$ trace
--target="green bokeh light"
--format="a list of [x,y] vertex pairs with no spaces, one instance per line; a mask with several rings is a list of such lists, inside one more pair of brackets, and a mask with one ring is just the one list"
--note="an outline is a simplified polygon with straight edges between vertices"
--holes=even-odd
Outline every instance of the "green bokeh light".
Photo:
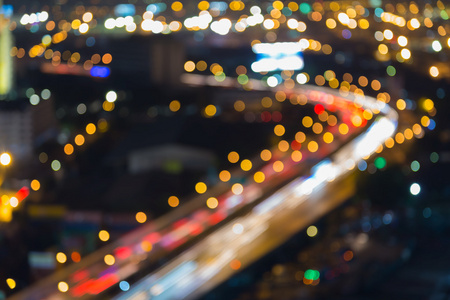
[[379,157],[375,159],[374,163],[377,169],[383,169],[386,165],[386,161],[383,157]]
[[386,71],[389,76],[391,76],[391,77],[396,75],[396,71],[395,67],[394,67],[390,65],[390,66],[387,67]]
[[311,6],[307,3],[303,2],[305,3],[300,4],[299,8],[302,13],[305,14],[309,14],[307,13],[311,12]]
[[431,153],[430,157],[430,161],[434,163],[437,163],[439,160],[439,154],[435,152],[434,152],[432,153]]
[[242,74],[240,75],[239,75],[237,79],[240,84],[242,85],[247,84],[249,80],[247,75],[243,74]]
[[305,279],[311,280],[315,280],[319,279],[320,275],[320,272],[316,270],[309,269],[305,271],[304,275]]
[[420,164],[419,162],[415,160],[415,162],[414,160],[411,164],[411,170],[415,172],[417,172],[420,168]]

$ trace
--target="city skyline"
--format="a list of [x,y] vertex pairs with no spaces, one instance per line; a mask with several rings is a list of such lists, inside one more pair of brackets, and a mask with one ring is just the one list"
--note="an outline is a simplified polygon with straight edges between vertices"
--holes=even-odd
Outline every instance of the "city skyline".
[[[257,261],[284,250],[294,239],[327,244],[326,232],[350,222],[342,218],[327,230],[319,225],[343,209],[358,211],[361,225],[347,232],[348,249],[341,245],[343,269],[359,269],[369,245],[387,246],[389,238],[378,240],[378,234],[384,230],[404,244],[385,253],[409,264],[412,240],[418,239],[427,222],[414,229],[417,234],[406,233],[408,221],[435,220],[434,208],[422,207],[427,199],[445,199],[446,191],[445,174],[433,173],[439,183],[432,188],[423,172],[445,166],[448,140],[447,121],[436,113],[439,106],[445,112],[449,71],[446,62],[450,44],[447,6],[442,2],[341,1],[223,1],[173,2],[136,1],[120,3],[50,1],[46,3],[4,1],[0,54],[0,117],[4,123],[0,131],[0,148],[12,160],[3,166],[2,211],[5,260],[15,246],[18,254],[2,277],[5,294],[15,299],[44,299],[49,297],[133,299],[137,297],[170,299],[216,297],[221,289],[259,266]],[[287,290],[302,290],[290,298],[320,297],[320,287],[332,294],[335,276],[323,259],[295,272],[294,278],[304,286],[290,285]],[[355,294],[369,288],[360,282],[357,288],[343,282]],[[365,220],[383,209],[382,219]],[[39,278],[59,270],[54,276],[40,282]],[[378,191],[367,178],[373,178],[380,186]],[[16,234],[20,231],[33,238],[26,240]],[[291,261],[283,270],[296,264]]]

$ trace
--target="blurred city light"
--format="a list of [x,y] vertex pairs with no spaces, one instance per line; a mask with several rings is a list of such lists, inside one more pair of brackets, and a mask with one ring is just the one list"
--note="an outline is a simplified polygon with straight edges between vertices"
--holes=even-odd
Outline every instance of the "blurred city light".
[[7,166],[11,163],[12,159],[10,154],[5,152],[0,155],[0,162],[3,166]]
[[417,183],[413,183],[410,187],[410,193],[413,195],[418,195],[420,193],[421,189],[420,185]]

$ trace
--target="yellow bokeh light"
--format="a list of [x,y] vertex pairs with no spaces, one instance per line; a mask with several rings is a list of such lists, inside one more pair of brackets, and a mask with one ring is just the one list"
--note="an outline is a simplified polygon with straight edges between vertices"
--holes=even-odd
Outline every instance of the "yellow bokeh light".
[[430,66],[429,72],[432,77],[438,77],[439,75],[439,70],[436,66],[432,66],[431,68]]
[[61,263],[65,263],[67,261],[67,257],[66,254],[63,253],[63,252],[59,252],[56,254],[56,258],[57,262]]
[[396,105],[399,110],[403,110],[406,109],[406,104],[405,100],[401,99],[398,99],[396,103]]
[[92,123],[90,123],[86,125],[86,133],[90,135],[94,134],[96,131],[96,126]]
[[74,140],[76,145],[80,146],[84,144],[85,143],[85,139],[83,135],[79,134],[78,134],[75,138]]
[[320,121],[324,122],[327,121],[328,117],[328,113],[325,111],[324,111],[318,115]]
[[207,199],[206,203],[207,207],[211,209],[215,209],[218,205],[218,200],[216,198],[212,197],[211,197]]
[[368,79],[364,76],[360,76],[358,79],[358,84],[362,87],[364,87],[368,85]]
[[74,148],[72,144],[69,143],[64,146],[64,151],[66,155],[70,155],[73,154],[74,150]]
[[230,9],[234,11],[239,11],[243,9],[244,9],[245,5],[242,1],[231,1],[229,5]]
[[322,47],[322,52],[327,55],[331,54],[333,50],[331,46],[327,44],[324,44]]
[[326,132],[325,134],[324,132],[323,138],[324,142],[330,144],[328,143],[332,143],[334,139],[334,137],[332,133],[330,132]]
[[263,99],[262,97],[261,104],[264,108],[270,108],[272,106],[273,102],[271,98],[269,97],[264,97]]
[[363,113],[363,115],[364,119],[368,120],[372,119],[373,115],[372,111],[369,109],[365,109]]
[[66,282],[62,281],[61,280],[58,284],[58,289],[60,292],[64,292],[63,293],[68,291],[69,290],[69,286]]
[[176,207],[178,206],[180,202],[179,203],[179,198],[175,196],[170,196],[168,199],[168,205],[172,207]]
[[318,123],[314,123],[312,127],[312,129],[315,134],[319,134],[323,131],[323,127],[322,124]]
[[376,80],[374,80],[371,82],[371,86],[373,90],[377,91],[381,88],[381,84],[380,81]]
[[210,5],[208,1],[202,1],[198,3],[198,9],[201,10],[206,10],[208,9]]
[[317,151],[319,147],[317,142],[313,141],[311,141],[309,142],[307,147],[309,151],[313,153]]
[[216,63],[212,63],[210,67],[210,71],[215,75],[223,72],[223,67]]
[[359,27],[362,29],[368,29],[370,25],[368,21],[365,19],[360,19],[358,22]]
[[384,149],[383,145],[380,144],[375,151],[377,153],[381,153]]
[[263,172],[259,171],[255,173],[253,177],[254,177],[254,181],[257,183],[261,183],[264,182],[265,178],[265,174]]
[[7,278],[6,281],[7,284],[10,289],[14,289],[16,287],[16,283],[14,279],[10,278]]
[[283,140],[278,143],[278,148],[281,152],[285,152],[289,150],[290,145],[289,144],[286,140]]
[[147,215],[143,212],[138,212],[135,217],[137,222],[140,223],[145,223],[147,219]]
[[282,91],[277,91],[275,95],[276,100],[279,102],[284,102],[286,99],[286,93]]
[[323,86],[324,85],[326,81],[324,77],[321,75],[317,75],[315,78],[315,83],[320,86]]
[[283,125],[279,124],[274,127],[274,131],[275,135],[280,136],[284,135],[285,131],[285,127]]
[[272,154],[270,150],[266,149],[265,149],[261,151],[260,156],[263,161],[268,161],[272,158]]
[[284,165],[282,161],[275,161],[272,166],[274,171],[277,172],[282,172],[284,168]]
[[427,127],[429,126],[430,122],[430,118],[426,116],[424,116],[421,118],[421,122],[422,126]]
[[327,81],[329,81],[334,78],[336,77],[336,76],[335,72],[331,70],[328,70],[324,72],[324,76]]
[[276,2],[275,0],[272,4],[273,8],[277,9],[278,10],[282,10],[284,6],[283,2],[281,1],[276,0]]
[[105,264],[109,265],[111,265],[109,266],[114,265],[115,261],[115,259],[113,255],[109,254],[108,254],[104,256],[104,260]]
[[295,136],[295,140],[300,143],[302,143],[306,140],[306,136],[305,133],[298,131],[300,132],[297,132]]
[[326,25],[329,29],[333,29],[336,28],[337,24],[335,20],[330,18],[326,20]]
[[177,1],[176,1],[172,3],[171,8],[174,11],[181,11],[183,8],[183,4],[181,2]]
[[414,124],[412,128],[414,134],[416,135],[420,135],[422,132],[422,127],[418,124]]
[[382,54],[383,54],[383,55],[388,53],[389,49],[388,51],[388,47],[384,44],[380,44],[378,47],[378,51]]
[[385,141],[385,145],[387,148],[391,148],[394,147],[395,143],[394,139],[390,137]]
[[295,162],[300,162],[302,159],[302,153],[300,151],[296,150],[291,153],[291,159]]
[[307,234],[309,237],[313,237],[317,235],[318,231],[317,227],[312,225],[308,227],[307,230]]
[[347,124],[343,123],[339,125],[339,131],[342,135],[346,135],[349,131],[349,128]]
[[210,104],[211,105],[206,106],[204,110],[204,112],[207,117],[211,117],[215,115],[217,111],[216,107],[214,105]]
[[250,160],[246,159],[245,159],[241,161],[241,168],[243,171],[247,171],[251,170],[252,166],[252,162]]
[[334,89],[338,88],[339,86],[339,82],[336,78],[332,78],[331,80],[330,78],[329,85],[330,87]]
[[219,179],[223,182],[227,182],[231,179],[231,175],[229,171],[225,170],[222,170],[219,174]]
[[33,191],[38,191],[40,189],[40,185],[41,186],[39,181],[35,179],[31,181],[30,186]]
[[355,115],[352,116],[351,119],[352,124],[356,127],[358,127],[362,125],[362,119],[360,115],[355,114]]
[[245,110],[245,103],[241,100],[237,100],[234,104],[234,109],[239,112],[243,112],[241,111]]
[[103,110],[107,111],[108,112],[112,111],[114,110],[115,106],[114,102],[110,102],[105,100],[102,105]]
[[104,64],[108,64],[111,63],[112,59],[112,55],[108,53],[104,54],[102,57],[102,61]]
[[78,19],[76,19],[72,21],[71,26],[72,28],[76,30],[77,29],[80,27],[81,23],[82,22]]
[[236,184],[233,184],[231,190],[234,193],[232,194],[238,195],[242,193],[243,191],[243,185],[238,183],[234,183]]
[[234,163],[238,162],[239,160],[239,154],[237,152],[233,151],[228,154],[228,158],[229,162]]
[[144,250],[146,252],[150,252],[152,250],[153,246],[149,241],[145,240],[143,241],[142,241],[140,245],[142,250]]
[[397,144],[402,144],[405,140],[405,136],[400,132],[398,132],[395,136],[395,142],[399,143]]
[[[281,11],[275,8],[276,9],[271,10],[270,14],[272,18],[277,19],[281,17]],[[275,23],[275,20],[274,21]]]
[[290,10],[291,9],[293,11],[297,11],[299,9],[299,5],[295,2],[289,2],[288,6]]
[[172,100],[174,101],[171,101],[169,105],[169,109],[173,112],[177,112],[181,107],[181,105],[180,101],[176,100]]
[[413,138],[413,131],[409,128],[407,128],[404,132],[404,134],[405,138],[409,140]]
[[199,71],[205,71],[207,68],[207,64],[206,62],[201,60],[202,61],[197,62],[196,67]]
[[110,239],[110,235],[109,232],[105,230],[101,230],[98,235],[100,240],[105,242],[109,240]]
[[424,110],[428,111],[428,112],[433,110],[434,106],[434,102],[430,99],[425,99],[422,105],[422,106]]
[[194,71],[195,69],[195,63],[192,61],[187,61],[184,65],[184,67],[185,71],[190,72]]
[[306,116],[302,119],[302,123],[304,127],[308,128],[312,126],[313,125],[313,121],[311,117],[307,116]]
[[337,117],[333,115],[330,115],[327,120],[328,125],[333,126],[335,126],[337,123]]
[[70,58],[70,62],[71,61],[75,63],[77,63],[80,59],[81,57],[79,53],[77,52],[76,52],[72,54]]
[[207,191],[207,187],[205,183],[203,182],[198,182],[195,186],[195,190],[197,193],[202,194],[206,192]]

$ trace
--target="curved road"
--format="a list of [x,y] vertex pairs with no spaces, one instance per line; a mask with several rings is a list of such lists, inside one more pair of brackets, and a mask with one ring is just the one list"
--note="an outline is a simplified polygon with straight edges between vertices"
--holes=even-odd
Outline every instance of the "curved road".
[[[344,97],[334,90],[306,85],[291,90],[284,90],[288,94],[306,95],[309,102],[322,104],[325,109],[336,110],[343,116],[356,115],[362,116],[362,111],[367,108],[379,113],[365,131],[354,127],[350,130],[354,133],[362,132],[355,138],[321,145],[316,153],[304,153],[302,163],[296,163],[287,155],[274,155],[270,161],[264,163],[253,161],[253,171],[257,169],[265,173],[266,180],[260,185],[249,179],[243,184],[243,193],[230,192],[231,183],[220,183],[205,194],[194,198],[188,203],[152,223],[145,225],[104,248],[83,259],[80,263],[71,265],[10,298],[14,300],[23,299],[88,299],[102,297],[110,298],[118,289],[118,283],[129,278],[144,277],[132,285],[129,291],[118,295],[113,299],[172,299],[195,298],[219,284],[239,269],[249,264],[284,242],[291,236],[308,225],[343,201],[351,192],[351,185],[344,184],[346,177],[361,159],[368,157],[395,132],[399,115],[386,104],[368,96],[363,97],[351,95]],[[236,81],[217,82],[209,77],[190,74],[182,78],[186,84],[207,85],[234,85]],[[166,257],[174,257],[167,264],[149,274],[145,274],[158,260]],[[212,196],[217,197],[219,204],[213,211],[205,207],[205,199]],[[261,86],[260,81],[252,80],[253,89],[270,93],[277,90]],[[272,165],[275,160],[283,161],[284,170],[278,174],[273,171]],[[62,281],[68,283],[69,289],[66,293],[58,291],[58,283]],[[113,255],[116,261],[111,265],[105,264],[104,257],[109,254]],[[194,244],[181,254],[178,249],[187,243]],[[232,172],[232,179],[244,175],[241,171]],[[308,165],[305,161],[315,162],[315,166]]]

